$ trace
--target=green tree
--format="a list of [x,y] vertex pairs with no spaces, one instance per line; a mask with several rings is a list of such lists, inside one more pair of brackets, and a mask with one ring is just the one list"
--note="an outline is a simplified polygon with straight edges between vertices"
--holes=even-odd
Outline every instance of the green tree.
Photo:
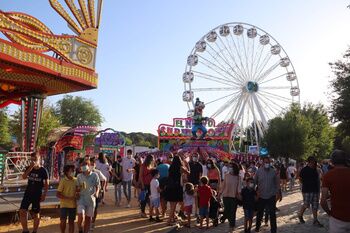
[[350,48],[345,53],[342,60],[339,60],[333,63],[329,63],[332,69],[335,77],[331,82],[332,92],[331,96],[332,102],[332,120],[339,123],[337,127],[337,136],[342,138],[337,140],[338,147],[342,140],[345,136],[350,136]]
[[59,118],[54,114],[54,110],[53,107],[49,106],[45,106],[47,107],[44,107],[42,114],[40,125],[37,142],[37,147],[39,147],[47,145],[48,141],[48,139],[47,141],[50,132],[55,129],[60,127],[61,126]]
[[350,154],[350,136],[346,136],[342,141],[342,149],[348,153]]
[[316,155],[321,159],[327,157],[333,148],[334,130],[331,126],[326,111],[322,105],[305,104],[302,109],[297,105],[292,105],[288,111],[281,116],[273,119],[269,122],[269,126],[265,135],[264,136],[264,142],[267,146],[271,155],[275,157],[285,157],[298,160],[305,159],[311,155]]
[[11,136],[9,130],[9,119],[6,107],[5,109],[0,109],[0,146],[5,149],[10,149],[11,145]]
[[264,141],[268,149],[270,154],[274,157],[284,157],[296,159],[300,159],[303,155],[305,150],[305,142],[307,138],[308,131],[310,131],[310,126],[306,120],[301,113],[298,105],[293,105],[286,113],[279,117],[270,120],[268,129],[264,137]]
[[74,97],[70,95],[67,95],[57,102],[55,109],[55,113],[59,118],[62,125],[72,127],[80,126],[84,125],[95,126],[100,126],[103,121],[103,119],[97,106],[94,105],[92,101],[78,96]]
[[[41,118],[40,126],[38,134],[37,142],[36,146],[39,147],[47,145],[48,141],[47,140],[49,133],[53,130],[60,127],[60,123],[59,119],[54,113],[54,109],[52,106],[48,105],[44,105]],[[11,117],[10,123],[9,126],[11,134],[16,137],[19,144],[22,140],[21,121],[21,113],[20,111],[16,111]]]

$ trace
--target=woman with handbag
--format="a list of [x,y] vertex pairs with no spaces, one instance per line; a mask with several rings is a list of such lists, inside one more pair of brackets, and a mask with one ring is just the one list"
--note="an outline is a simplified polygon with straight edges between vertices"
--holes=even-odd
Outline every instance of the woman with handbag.
[[177,204],[183,202],[183,188],[182,175],[187,175],[189,174],[189,170],[187,168],[184,164],[179,156],[174,156],[174,158],[170,167],[169,170],[168,182],[165,191],[165,197],[166,201],[170,202],[170,213],[168,223],[168,225],[173,225],[175,221],[175,212]]
[[220,191],[219,196],[223,195],[222,196],[223,198],[224,210],[224,214],[223,219],[228,219],[229,221],[230,230],[232,231],[234,229],[236,221],[236,212],[238,203],[240,199],[241,183],[239,176],[239,168],[237,164],[235,163],[230,163],[228,169],[228,173],[225,174],[225,176],[222,187]]

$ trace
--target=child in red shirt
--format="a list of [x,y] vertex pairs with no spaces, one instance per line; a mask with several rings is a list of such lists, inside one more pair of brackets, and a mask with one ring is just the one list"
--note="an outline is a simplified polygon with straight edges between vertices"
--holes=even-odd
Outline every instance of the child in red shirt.
[[210,199],[212,196],[212,191],[210,187],[208,185],[209,180],[208,179],[206,176],[204,176],[200,178],[201,184],[198,188],[199,206],[200,224],[199,228],[202,228],[203,224],[203,219],[206,218],[207,229],[208,227],[209,229],[209,211]]

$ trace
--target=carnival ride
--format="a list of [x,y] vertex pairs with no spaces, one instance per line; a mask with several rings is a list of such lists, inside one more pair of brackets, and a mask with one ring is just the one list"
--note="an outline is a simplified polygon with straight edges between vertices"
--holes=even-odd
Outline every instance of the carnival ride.
[[278,115],[291,104],[300,102],[300,92],[298,80],[293,65],[284,49],[271,35],[256,26],[244,23],[227,23],[212,29],[197,42],[187,59],[186,67],[182,79],[184,87],[182,98],[188,105],[188,117],[193,117],[196,97],[205,100],[206,110],[209,116],[219,122],[234,123],[235,127],[231,136],[239,136],[241,141],[249,132],[252,144],[259,144],[259,140],[263,135],[270,119]]
[[0,30],[8,40],[0,39],[0,107],[5,107],[13,103],[22,105],[22,150],[28,152],[34,150],[39,126],[44,97],[53,95],[93,89],[97,87],[98,77],[95,71],[96,53],[102,6],[102,0],[79,0],[79,6],[71,0],[65,0],[66,8],[57,0],[49,0],[52,7],[68,24],[76,35],[56,35],[47,26],[37,19],[24,13],[14,12],[4,12],[0,10]]

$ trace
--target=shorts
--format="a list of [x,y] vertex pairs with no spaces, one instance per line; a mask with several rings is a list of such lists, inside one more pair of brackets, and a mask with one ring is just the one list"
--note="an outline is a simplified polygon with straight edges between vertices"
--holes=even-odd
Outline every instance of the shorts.
[[312,207],[312,210],[317,211],[319,207],[319,198],[320,194],[318,193],[302,193],[303,197],[303,200],[304,206],[308,208],[311,204]]
[[244,215],[245,219],[253,219],[254,211],[254,209],[244,209]]
[[185,214],[189,215],[193,214],[192,213],[193,206],[191,205],[187,206],[185,206],[184,209]]
[[67,216],[70,221],[75,221],[77,209],[75,208],[60,208],[60,219],[62,219],[66,220],[67,218]]
[[207,217],[208,217],[209,212],[209,208],[206,206],[204,207],[200,207],[199,209],[199,213],[200,217],[204,217],[202,218]]
[[29,196],[28,194],[24,194],[24,196],[21,203],[20,207],[21,208],[19,209],[28,210],[29,206],[32,205],[32,211],[37,214],[40,213],[40,201],[41,195],[33,195]]
[[157,198],[152,198],[150,199],[150,203],[151,207],[158,208],[159,208],[160,204],[160,198],[159,197]]
[[94,215],[95,206],[94,205],[90,206],[84,205],[78,205],[77,208],[77,212],[78,214],[82,214],[89,217],[93,217]]

